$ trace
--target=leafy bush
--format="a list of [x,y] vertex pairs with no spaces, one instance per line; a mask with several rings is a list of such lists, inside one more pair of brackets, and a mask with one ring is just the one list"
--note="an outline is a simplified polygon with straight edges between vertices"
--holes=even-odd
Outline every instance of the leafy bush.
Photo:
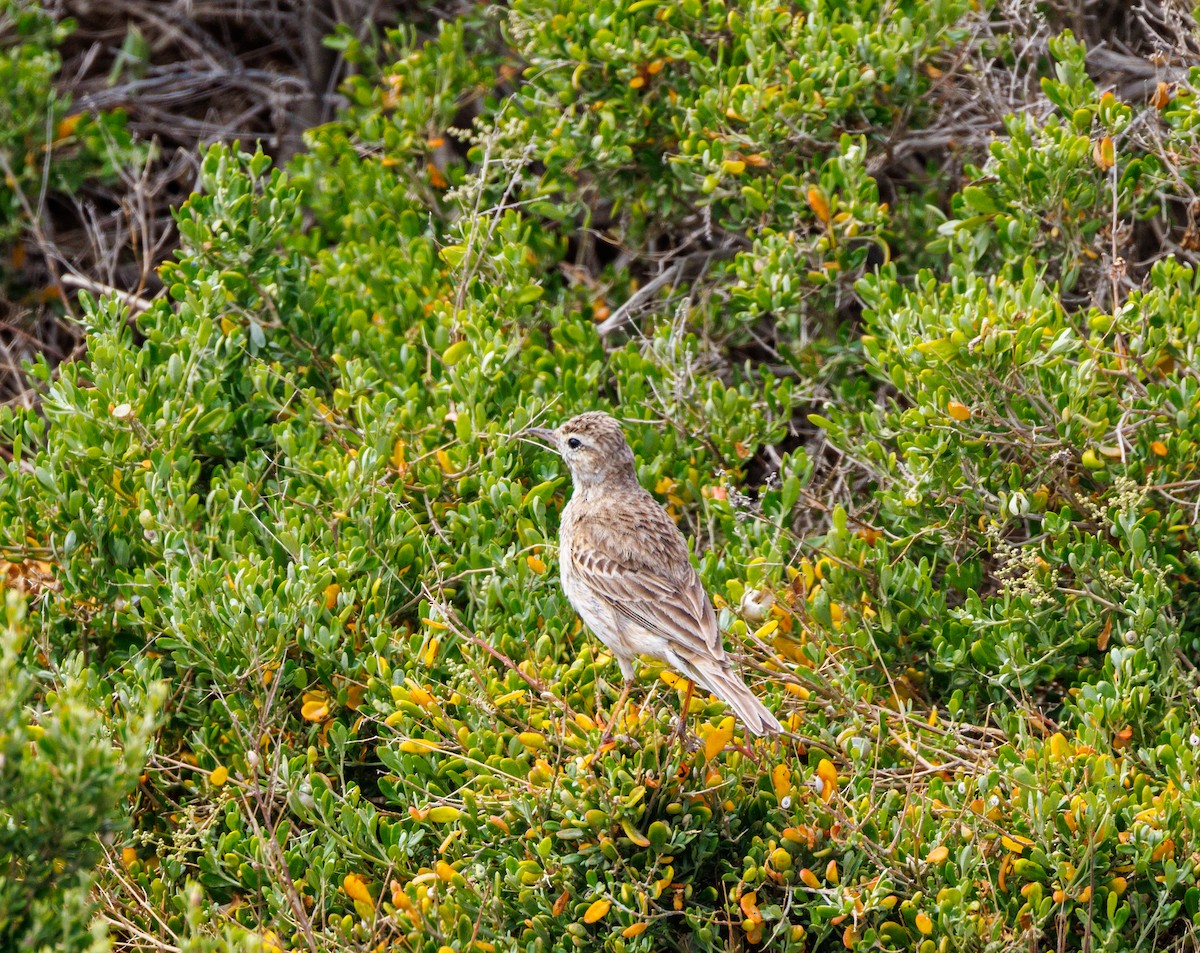
[[90,928],[95,909],[89,894],[95,865],[107,843],[129,823],[120,806],[136,782],[154,726],[152,712],[136,710],[162,697],[157,688],[144,681],[120,686],[110,706],[80,656],[72,657],[59,671],[45,672],[43,658],[27,629],[24,602],[14,591],[6,596],[4,628],[0,630],[0,925],[0,938],[7,949],[42,950],[104,949],[101,932]]
[[[966,4],[825,4],[800,14],[771,4],[573,5],[521,0],[504,14],[473,7],[423,45],[399,30],[374,49],[335,39],[364,69],[346,88],[348,107],[288,169],[220,145],[205,152],[198,191],[176,212],[182,246],[160,273],[168,294],[133,316],[119,300],[85,300],[88,361],[31,371],[47,392],[40,413],[0,408],[11,459],[0,487],[0,537],[19,574],[43,561],[54,581],[37,595],[43,664],[136,700],[161,676],[169,697],[140,792],[98,875],[107,922],[130,945],[209,949],[824,949],[1023,949],[1052,934],[1062,949],[1186,946],[1195,920],[1195,679],[1179,658],[1195,656],[1196,274],[1188,261],[1158,255],[1145,279],[1117,261],[1137,224],[1179,205],[1190,184],[1191,90],[1139,105],[1096,94],[1081,44],[1061,37],[1044,93],[1058,115],[1038,127],[1013,119],[941,211],[933,202],[948,179],[885,177],[891,141],[938,121],[934,89],[956,61],[990,53]],[[568,485],[559,460],[518,440],[524,426],[600,406],[623,416],[642,478],[695,541],[695,559],[750,683],[791,730],[786,740],[750,748],[719,701],[693,699],[693,747],[670,738],[684,688],[672,673],[647,664],[614,747],[598,748],[618,680],[613,658],[582,629],[554,581],[556,527]]]
[[45,212],[38,203],[45,190],[73,195],[87,178],[112,179],[120,167],[134,160],[136,153],[120,112],[95,115],[84,112],[70,113],[70,97],[55,90],[54,85],[61,63],[56,49],[73,27],[70,20],[55,20],[34,0],[0,0],[0,168],[6,188],[0,192],[0,242],[7,243],[36,224],[32,219]]

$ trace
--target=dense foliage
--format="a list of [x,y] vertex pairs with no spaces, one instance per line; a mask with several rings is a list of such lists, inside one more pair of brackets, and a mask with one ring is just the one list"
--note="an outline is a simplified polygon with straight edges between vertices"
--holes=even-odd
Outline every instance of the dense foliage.
[[[1121,99],[1092,76],[1084,42],[1061,30],[1032,62],[994,22],[1002,13],[962,1],[827,0],[800,11],[773,3],[515,0],[502,12],[480,3],[426,38],[404,29],[366,45],[341,32],[329,40],[358,65],[340,119],[310,132],[307,151],[280,169],[262,151],[209,147],[196,191],[176,213],[182,247],[160,270],[166,293],[151,302],[83,297],[87,357],[28,371],[45,396],[37,408],[4,407],[0,539],[9,593],[0,659],[0,944],[26,949],[478,950],[1195,949],[1200,775],[1196,677],[1200,286],[1194,263],[1198,70]],[[557,584],[554,538],[569,484],[559,459],[519,439],[521,428],[598,407],[624,419],[643,479],[682,526],[748,681],[790,730],[782,741],[752,744],[716,698],[692,701],[690,746],[671,736],[685,686],[670,672],[646,663],[614,743],[598,746],[621,680],[614,660],[580,625]],[[946,105],[983,64],[1030,82],[1040,98],[955,164]]]

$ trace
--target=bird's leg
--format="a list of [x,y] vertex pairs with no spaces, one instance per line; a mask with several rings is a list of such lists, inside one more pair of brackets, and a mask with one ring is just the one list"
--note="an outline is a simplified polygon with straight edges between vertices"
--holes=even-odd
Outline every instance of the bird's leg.
[[602,745],[611,740],[613,735],[614,727],[617,723],[632,687],[633,681],[631,677],[627,677],[624,681],[622,690],[614,706],[610,709],[610,713],[605,730],[601,738]]
[[621,692],[614,706],[610,709],[610,713],[605,730],[601,739],[602,745],[611,740],[614,730],[632,687],[635,673],[632,662],[618,655],[618,662],[624,682]]
[[684,700],[681,709],[679,718],[673,735],[686,747],[687,737],[687,725],[690,709],[690,704],[692,700],[694,692],[695,684],[691,679],[687,679],[687,688]]

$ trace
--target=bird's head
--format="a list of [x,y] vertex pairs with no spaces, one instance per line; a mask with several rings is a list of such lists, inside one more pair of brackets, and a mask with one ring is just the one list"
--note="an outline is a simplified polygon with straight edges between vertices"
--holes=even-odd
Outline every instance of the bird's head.
[[554,429],[535,427],[523,431],[525,435],[535,437],[547,443],[563,457],[576,485],[594,485],[604,483],[637,483],[635,458],[617,421],[606,413],[593,411],[574,416]]

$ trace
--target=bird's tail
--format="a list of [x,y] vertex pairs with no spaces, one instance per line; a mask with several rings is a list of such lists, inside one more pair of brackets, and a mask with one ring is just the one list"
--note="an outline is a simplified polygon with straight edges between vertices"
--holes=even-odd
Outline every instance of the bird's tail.
[[729,667],[729,663],[713,661],[705,665],[706,660],[696,660],[699,664],[693,665],[693,672],[688,673],[700,686],[718,697],[731,707],[748,731],[754,736],[774,735],[784,730],[778,720],[751,691],[740,677]]

